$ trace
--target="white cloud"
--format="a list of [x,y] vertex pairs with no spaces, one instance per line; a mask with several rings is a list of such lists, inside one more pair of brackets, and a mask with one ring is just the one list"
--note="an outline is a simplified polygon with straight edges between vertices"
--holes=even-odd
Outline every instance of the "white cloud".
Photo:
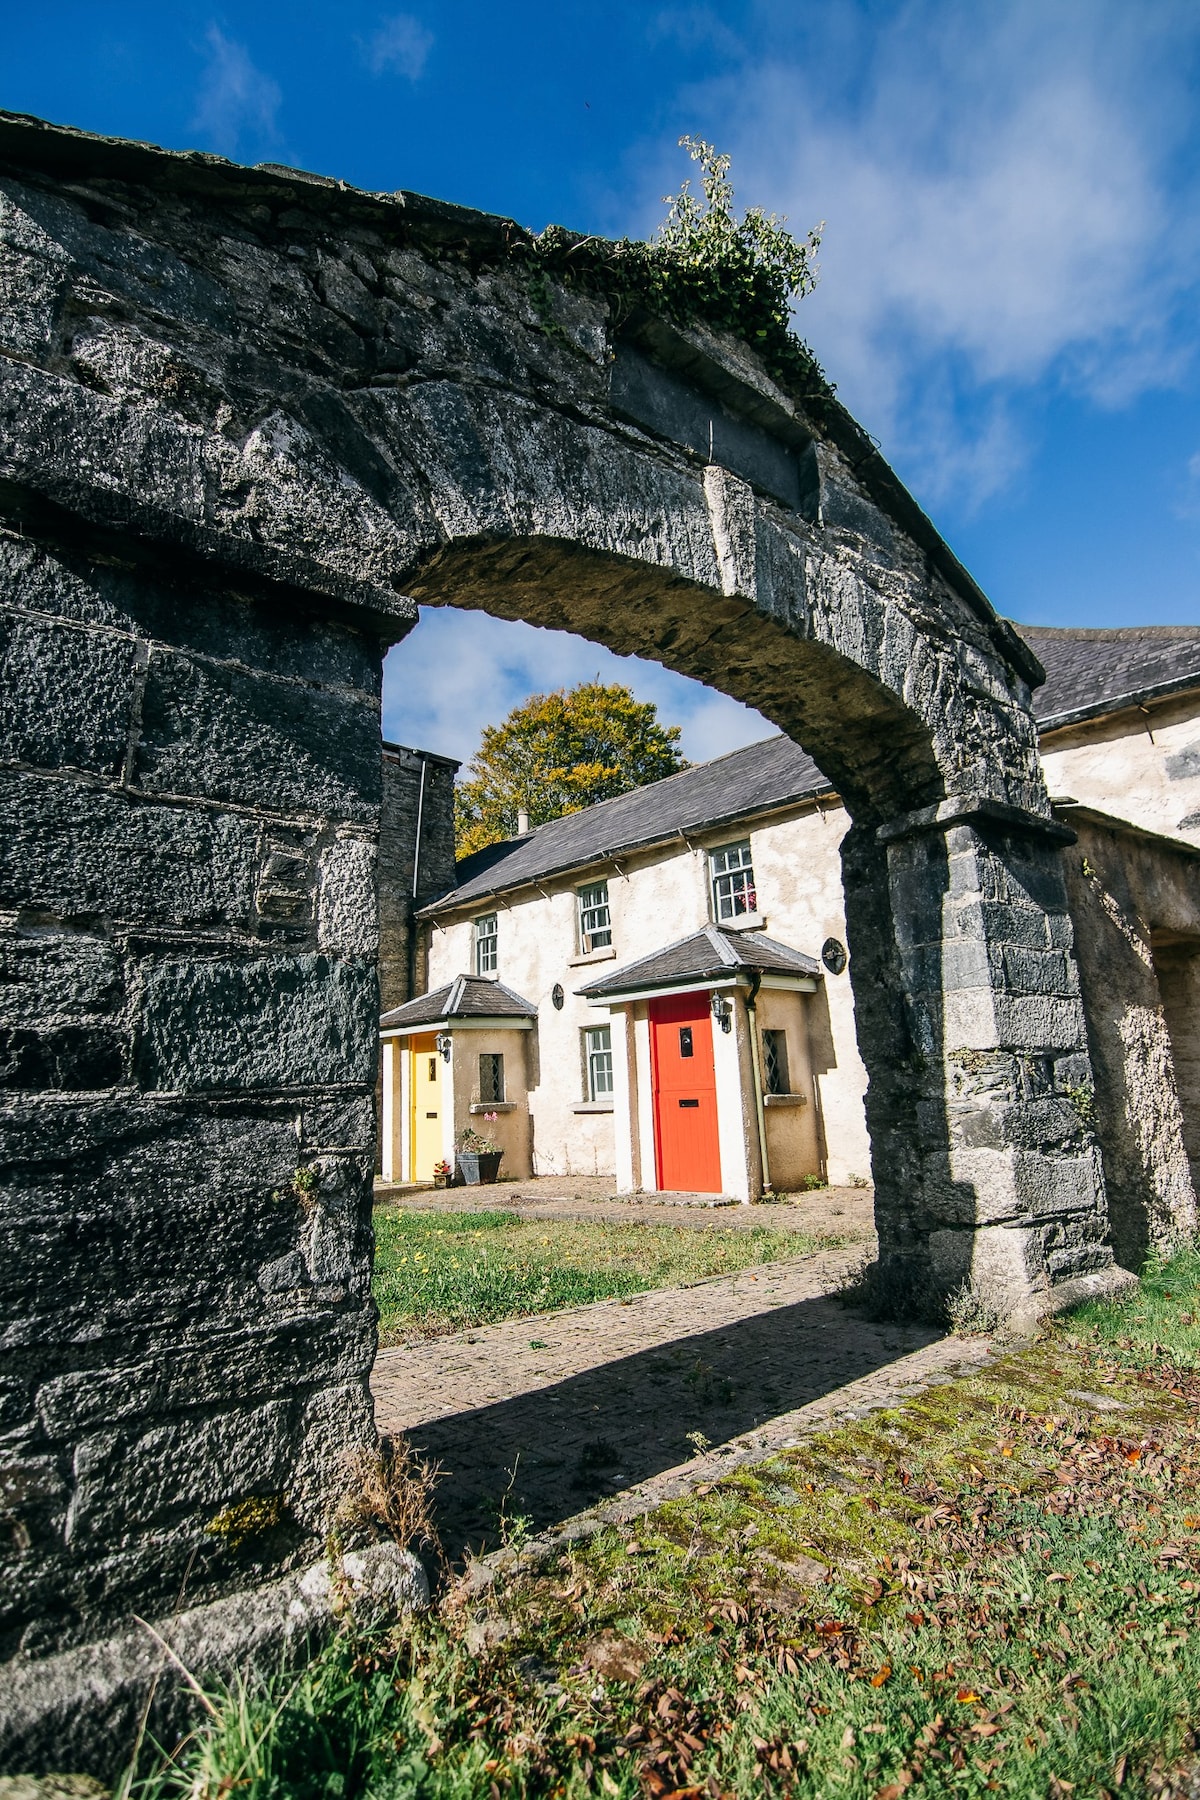
[[911,0],[887,12],[847,5],[797,11],[780,1],[771,58],[749,59],[688,95],[679,123],[732,150],[739,194],[788,213],[797,232],[825,218],[821,285],[799,310],[798,323],[851,408],[922,483],[927,500],[976,500],[1010,481],[1026,455],[1007,402],[1048,385],[1067,387],[1101,405],[1118,405],[1182,378],[1192,357],[1188,319],[1200,280],[1200,243],[1194,187],[1180,152],[1195,127],[1189,83],[1200,42],[1200,17],[1174,0],[1134,9],[1121,0],[1007,0],[1003,8],[962,7],[958,0]]
[[234,157],[245,142],[262,147],[277,141],[276,116],[283,96],[277,83],[254,65],[245,46],[227,37],[216,24],[210,24],[206,33],[207,63],[197,96],[191,127],[201,132],[213,150]]
[[411,81],[419,80],[434,42],[433,34],[416,18],[409,14],[398,14],[385,19],[368,39],[360,41],[360,47],[368,66],[374,74],[396,73]]
[[690,761],[702,761],[771,734],[776,729],[755,712],[701,684],[638,658],[624,658],[574,635],[454,609],[423,609],[417,629],[388,654],[384,682],[384,735],[390,739],[468,761],[478,747],[483,726],[501,722],[511,708],[535,692],[552,690],[594,678],[629,685],[639,699],[656,703],[662,723],[682,726],[682,750]]

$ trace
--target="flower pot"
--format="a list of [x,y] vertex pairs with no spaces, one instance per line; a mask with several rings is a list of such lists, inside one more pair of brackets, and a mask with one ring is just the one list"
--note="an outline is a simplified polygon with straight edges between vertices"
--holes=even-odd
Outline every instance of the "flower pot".
[[497,1180],[503,1152],[474,1153],[456,1152],[456,1165],[459,1181],[466,1185],[490,1184]]
[[445,1189],[449,1188],[453,1185],[454,1179],[453,1175],[449,1173],[436,1173],[433,1178],[435,1189]]

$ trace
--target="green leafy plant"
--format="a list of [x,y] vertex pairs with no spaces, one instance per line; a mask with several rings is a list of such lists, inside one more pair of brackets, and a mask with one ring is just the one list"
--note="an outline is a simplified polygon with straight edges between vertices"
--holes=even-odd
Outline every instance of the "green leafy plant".
[[1064,1097],[1069,1101],[1086,1130],[1095,1131],[1097,1124],[1097,1114],[1096,1097],[1094,1089],[1088,1082],[1064,1089]]
[[[642,309],[682,325],[703,324],[716,331],[730,333],[753,347],[776,377],[828,396],[832,391],[809,349],[791,330],[791,306],[814,289],[818,276],[817,257],[823,224],[799,240],[788,230],[786,219],[753,206],[737,216],[729,159],[704,140],[685,136],[678,141],[700,169],[698,194],[688,178],[676,196],[667,196],[668,214],[653,239],[608,241],[550,227],[535,241],[534,254],[541,268],[571,283],[601,291],[608,300],[617,329]],[[533,293],[540,312],[550,304]]]
[[294,1171],[287,1185],[273,1191],[272,1199],[279,1202],[289,1199],[295,1199],[306,1205],[311,1205],[315,1200],[318,1187],[318,1175],[315,1169],[305,1166],[298,1166]]
[[[459,1151],[472,1155],[487,1155],[496,1153],[501,1147],[490,1136],[480,1133],[471,1127],[464,1127],[456,1136],[456,1146]],[[496,1119],[496,1114],[484,1114],[485,1121]]]

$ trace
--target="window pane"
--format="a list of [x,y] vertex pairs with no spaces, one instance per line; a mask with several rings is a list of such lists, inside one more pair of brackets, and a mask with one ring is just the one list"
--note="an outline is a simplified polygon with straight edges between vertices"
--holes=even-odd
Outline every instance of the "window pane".
[[777,1095],[791,1092],[787,1061],[786,1034],[782,1031],[764,1031],[762,1035],[763,1041],[765,1089],[768,1094]]
[[611,1026],[588,1029],[585,1033],[587,1076],[587,1098],[592,1101],[603,1100],[611,1097],[613,1092],[613,1071],[611,1041]]
[[497,914],[480,916],[474,921],[475,944],[475,971],[478,976],[498,972],[498,945]]
[[588,885],[578,890],[580,948],[585,954],[595,949],[611,945],[611,925],[607,881]]
[[718,922],[758,910],[750,847],[749,843],[741,843],[710,852],[713,916]]
[[494,1053],[482,1053],[479,1058],[479,1080],[480,1102],[484,1104],[492,1104],[504,1101],[504,1059],[502,1054]]

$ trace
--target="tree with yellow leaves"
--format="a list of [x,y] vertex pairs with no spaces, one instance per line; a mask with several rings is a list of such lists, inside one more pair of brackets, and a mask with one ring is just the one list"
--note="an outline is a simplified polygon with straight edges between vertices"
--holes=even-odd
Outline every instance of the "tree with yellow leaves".
[[520,813],[525,813],[532,827],[657,780],[688,766],[679,751],[680,727],[659,724],[656,705],[637,701],[629,687],[593,681],[547,694],[536,694],[512,710],[502,724],[485,728],[480,748],[456,790],[456,848],[459,858],[516,834]]

